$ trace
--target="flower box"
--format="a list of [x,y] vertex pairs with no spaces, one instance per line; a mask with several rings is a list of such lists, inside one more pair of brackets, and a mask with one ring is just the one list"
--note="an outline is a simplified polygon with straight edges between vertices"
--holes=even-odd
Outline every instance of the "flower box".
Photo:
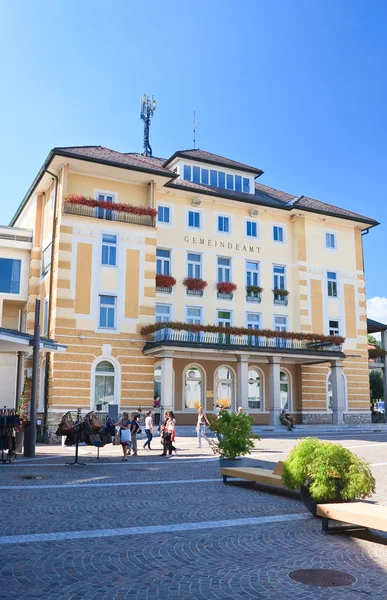
[[156,290],[162,292],[171,293],[172,289],[176,284],[176,279],[169,275],[156,274]]
[[119,212],[123,212],[140,216],[148,215],[154,217],[157,215],[157,210],[153,208],[141,206],[137,206],[120,203],[113,203],[96,200],[95,198],[72,194],[66,196],[65,203],[87,206],[94,208],[99,208],[110,211]]
[[260,303],[262,300],[262,293],[263,289],[259,286],[248,285],[250,286],[246,286],[246,301],[249,302],[253,302]]
[[183,285],[185,285],[187,289],[187,294],[192,295],[197,295],[202,296],[204,288],[208,285],[207,281],[204,280],[200,278],[186,277],[183,281]]
[[232,295],[232,292],[236,290],[238,286],[234,283],[230,282],[218,282],[217,285],[217,289],[218,293]]

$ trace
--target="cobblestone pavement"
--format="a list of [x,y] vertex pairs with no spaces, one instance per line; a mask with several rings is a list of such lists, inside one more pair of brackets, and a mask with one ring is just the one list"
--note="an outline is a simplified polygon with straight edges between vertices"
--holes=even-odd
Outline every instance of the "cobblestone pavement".
[[[106,600],[249,600],[274,599],[317,600],[366,599],[385,600],[387,596],[387,535],[376,532],[328,536],[321,534],[321,522],[307,515],[298,498],[266,493],[250,483],[232,483],[226,486],[220,480],[218,460],[214,460],[208,448],[197,449],[193,438],[178,439],[179,455],[170,459],[160,458],[156,439],[154,452],[140,452],[139,456],[120,464],[120,449],[109,446],[100,451],[106,460],[100,464],[96,462],[94,449],[82,448],[80,457],[87,467],[67,467],[63,464],[74,456],[74,448],[39,446],[36,460],[18,460],[16,464],[0,466],[0,580],[2,597],[23,599]],[[364,436],[355,435],[337,440],[371,462],[377,481],[376,499],[387,505],[387,435],[368,434]],[[331,588],[317,587],[298,583],[289,578],[290,571],[310,568],[325,568],[343,571],[356,577],[351,586]],[[277,438],[263,438],[245,463],[273,467],[278,460],[283,460],[295,442],[294,436]]]

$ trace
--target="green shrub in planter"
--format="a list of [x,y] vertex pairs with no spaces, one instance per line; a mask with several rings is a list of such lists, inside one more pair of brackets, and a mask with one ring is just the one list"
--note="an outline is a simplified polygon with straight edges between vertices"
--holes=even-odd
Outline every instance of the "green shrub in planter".
[[352,501],[358,498],[364,498],[372,495],[375,491],[375,480],[372,474],[369,464],[349,450],[340,445],[313,438],[305,438],[294,447],[284,465],[284,470],[282,478],[286,486],[291,489],[307,488],[314,502],[323,502]]
[[210,415],[210,429],[218,435],[217,450],[220,458],[233,459],[251,453],[251,450],[254,446],[254,439],[261,439],[253,433],[252,426],[254,419],[243,413],[230,413],[227,411],[221,411],[218,418],[214,415]]

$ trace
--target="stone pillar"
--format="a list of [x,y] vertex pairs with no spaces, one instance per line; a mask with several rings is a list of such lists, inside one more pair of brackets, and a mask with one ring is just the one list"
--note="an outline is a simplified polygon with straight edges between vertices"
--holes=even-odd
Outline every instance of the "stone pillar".
[[279,426],[280,422],[279,418],[281,413],[280,386],[280,375],[281,357],[273,357],[269,359],[269,409],[270,411],[269,424],[273,426]]
[[334,425],[342,425],[344,422],[344,404],[343,361],[339,360],[331,361],[331,374],[332,396],[332,400],[333,422]]
[[249,357],[244,355],[237,355],[237,393],[235,410],[242,406],[247,412],[248,408],[248,363]]
[[161,357],[161,410],[162,416],[166,410],[174,410],[174,398],[173,393],[174,389],[173,374],[173,356],[170,355]]
[[[387,424],[387,355],[385,355],[383,361],[384,366],[383,371],[383,395],[384,403],[385,421]],[[387,350],[387,331],[382,331],[381,334],[381,346],[383,350]]]

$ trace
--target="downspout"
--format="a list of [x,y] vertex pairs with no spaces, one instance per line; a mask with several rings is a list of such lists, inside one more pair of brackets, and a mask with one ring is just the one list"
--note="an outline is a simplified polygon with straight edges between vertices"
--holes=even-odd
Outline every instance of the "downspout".
[[[49,289],[48,312],[47,335],[49,338],[52,319],[52,305],[53,283],[53,273],[55,242],[57,226],[57,211],[58,193],[59,179],[57,175],[46,169],[47,173],[52,176],[53,180],[55,179],[55,192],[52,231],[52,240],[50,274]],[[46,356],[45,373],[44,406],[43,429],[43,440],[46,441],[47,433],[48,398],[49,388],[49,377],[51,357],[51,353],[49,351]]]

